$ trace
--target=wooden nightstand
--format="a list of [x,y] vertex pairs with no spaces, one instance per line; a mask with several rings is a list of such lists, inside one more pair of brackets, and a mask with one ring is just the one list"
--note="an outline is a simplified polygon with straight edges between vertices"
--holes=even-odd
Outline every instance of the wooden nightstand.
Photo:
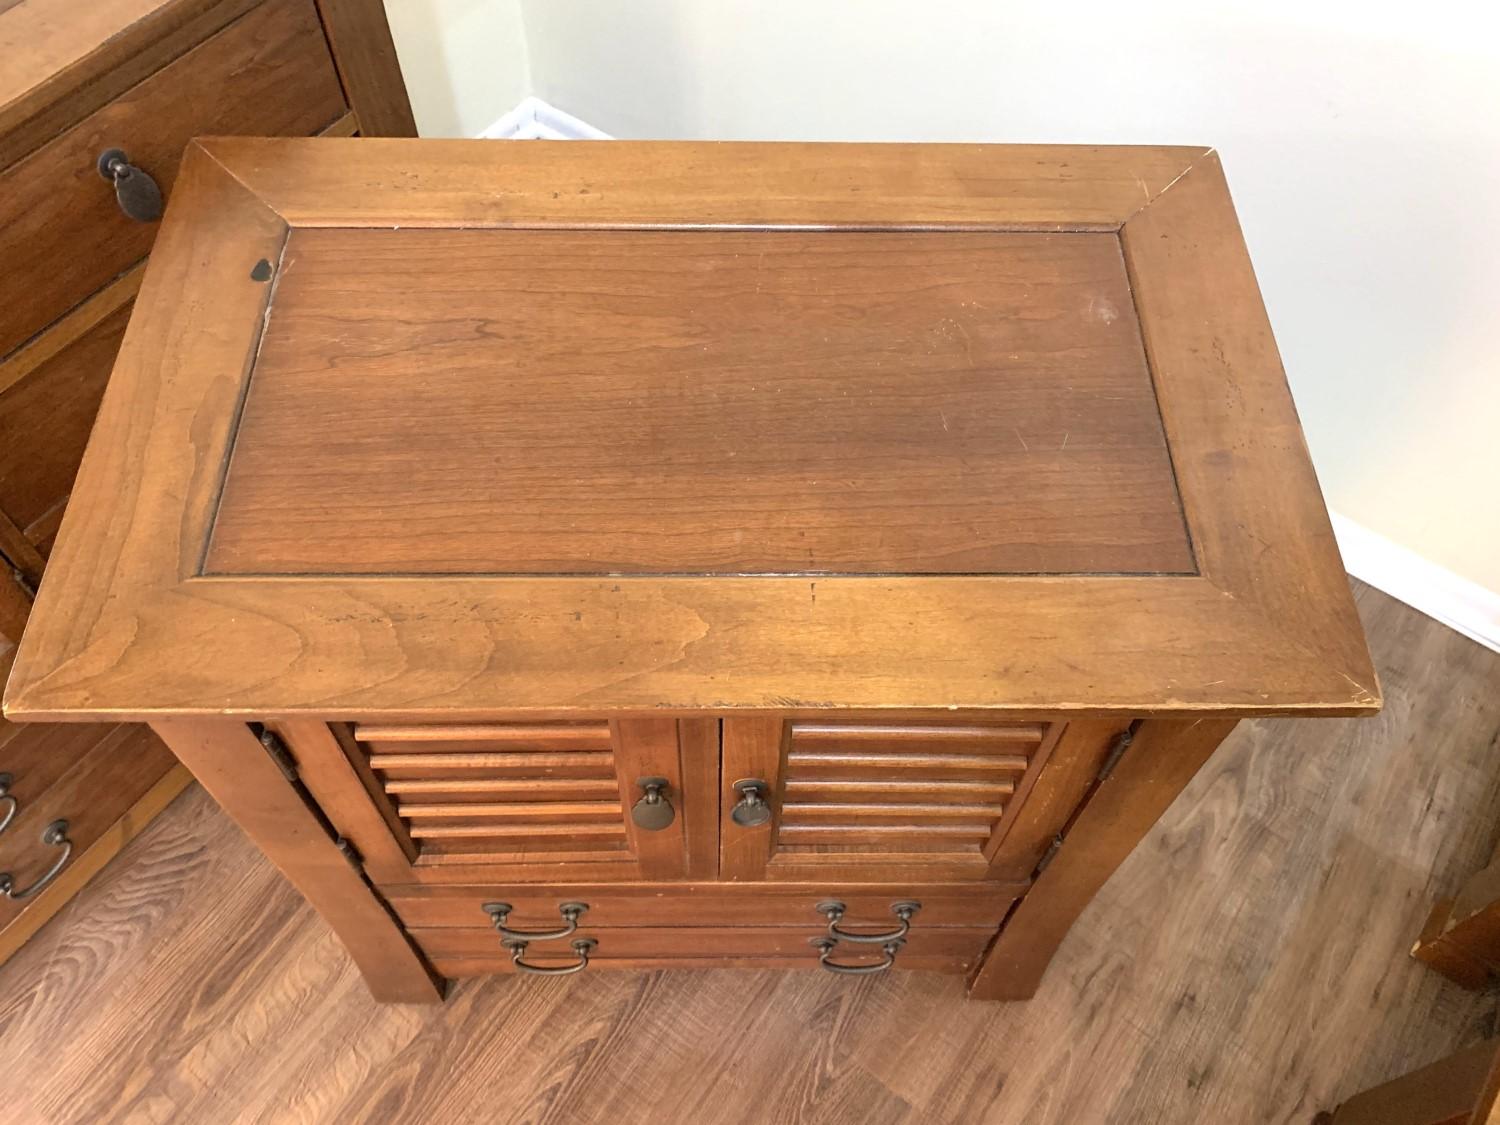
[[968,973],[978,998],[1028,997],[1073,919],[1242,715],[1367,715],[1380,706],[1374,675],[1217,158],[1204,149],[853,145],[607,144],[210,139],[188,152],[6,700],[17,720],[145,719],[331,922],[384,1000],[436,999],[441,979],[486,972],[731,965]]

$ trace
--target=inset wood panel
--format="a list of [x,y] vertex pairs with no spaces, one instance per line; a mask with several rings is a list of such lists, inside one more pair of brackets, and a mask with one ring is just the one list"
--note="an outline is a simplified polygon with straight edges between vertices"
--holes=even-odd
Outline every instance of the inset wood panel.
[[1117,237],[1105,234],[722,231],[366,231],[293,228],[251,382],[204,570],[209,574],[488,573],[666,574],[1181,573],[1195,570]]

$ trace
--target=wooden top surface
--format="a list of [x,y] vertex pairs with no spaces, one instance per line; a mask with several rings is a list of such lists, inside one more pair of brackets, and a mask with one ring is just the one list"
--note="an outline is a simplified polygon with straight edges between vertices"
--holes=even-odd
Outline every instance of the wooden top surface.
[[39,718],[219,714],[434,718],[601,711],[950,708],[968,711],[1355,713],[1377,708],[1379,694],[1216,156],[1200,149],[859,145],[605,144],[212,139],[190,149],[6,698],[13,714]]
[[288,236],[204,563],[204,574],[696,574],[1193,573],[1194,567],[1117,236],[1108,233],[440,230],[299,229]]

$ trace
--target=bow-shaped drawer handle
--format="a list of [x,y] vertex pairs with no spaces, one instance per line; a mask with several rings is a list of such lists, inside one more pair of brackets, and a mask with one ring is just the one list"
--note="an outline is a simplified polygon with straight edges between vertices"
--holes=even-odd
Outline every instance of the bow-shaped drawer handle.
[[509,929],[506,924],[513,908],[511,904],[499,902],[483,904],[482,909],[490,918],[494,929],[507,941],[522,942],[561,939],[572,935],[577,930],[580,916],[588,909],[587,904],[579,902],[560,903],[559,910],[565,926],[549,931],[525,931]]
[[0,773],[0,802],[6,803],[6,810],[2,820],[0,818],[0,833],[4,831],[16,817],[19,809],[19,800],[9,791],[13,781],[13,776],[8,773]]
[[851,964],[836,962],[831,959],[837,944],[835,940],[827,937],[811,938],[811,943],[819,952],[819,963],[822,968],[831,972],[846,975],[869,975],[887,971],[894,967],[897,953],[904,943],[899,940],[886,941],[882,946],[883,960],[872,964]]
[[912,916],[922,907],[919,902],[908,900],[892,903],[890,909],[900,923],[896,929],[884,933],[872,934],[859,934],[840,929],[838,924],[843,918],[847,908],[843,902],[830,900],[819,903],[815,909],[829,919],[828,928],[829,937],[834,940],[856,943],[879,944],[903,941],[909,932]]
[[505,941],[504,946],[510,950],[512,962],[518,972],[535,975],[561,976],[579,972],[588,967],[590,954],[598,943],[594,939],[583,938],[572,941],[571,946],[578,959],[574,964],[559,966],[544,966],[528,963],[523,959],[528,943],[524,941]]
[[40,837],[43,844],[64,849],[50,869],[27,888],[19,891],[14,888],[14,876],[9,872],[0,873],[0,895],[13,900],[27,899],[45,888],[61,873],[71,856],[73,845],[67,834],[68,824],[67,820],[57,820],[48,825]]

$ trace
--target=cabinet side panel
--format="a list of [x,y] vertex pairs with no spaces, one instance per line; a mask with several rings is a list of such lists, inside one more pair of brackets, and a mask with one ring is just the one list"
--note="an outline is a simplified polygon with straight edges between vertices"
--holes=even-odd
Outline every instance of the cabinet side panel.
[[1010,915],[970,984],[971,997],[992,1000],[1026,1000],[1034,994],[1050,960],[1078,915],[1159,818],[1224,738],[1234,729],[1235,720],[1207,719],[1190,721],[1148,720],[1137,729],[1133,741],[1108,776],[1093,788],[1085,804],[1067,828],[1060,848]]
[[438,1002],[443,998],[440,983],[408,938],[395,917],[337,847],[312,808],[291,781],[285,777],[247,726],[233,721],[174,719],[152,723],[155,731],[227,813],[329,923],[355,961],[375,999],[388,1002]]

